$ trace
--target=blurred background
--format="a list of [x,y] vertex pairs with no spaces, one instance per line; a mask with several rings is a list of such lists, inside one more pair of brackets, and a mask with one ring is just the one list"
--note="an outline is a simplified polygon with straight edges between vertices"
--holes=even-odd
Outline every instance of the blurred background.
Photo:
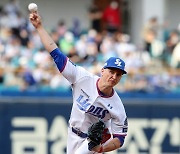
[[[129,132],[123,148],[117,151],[111,152],[111,154],[125,153],[126,154],[180,154],[180,34],[180,21],[179,17],[180,11],[180,0],[119,0],[77,0],[73,1],[61,0],[33,0],[37,5],[45,27],[59,47],[74,63],[84,67],[91,72],[98,75],[106,60],[112,56],[117,56],[122,58],[126,63],[126,69],[128,74],[122,77],[121,82],[115,87],[124,104],[129,118]],[[0,2],[0,154],[64,154],[66,150],[67,124],[70,114],[72,100],[71,89],[69,84],[61,75],[55,66],[51,58],[44,48],[36,31],[30,23],[27,8],[32,1],[26,0],[4,0]]]

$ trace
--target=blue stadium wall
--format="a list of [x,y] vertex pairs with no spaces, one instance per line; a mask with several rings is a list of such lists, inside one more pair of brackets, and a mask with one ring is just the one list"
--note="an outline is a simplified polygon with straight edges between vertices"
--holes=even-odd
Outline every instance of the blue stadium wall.
[[[65,154],[66,148],[68,121],[71,109],[71,99],[56,99],[56,101],[50,98],[48,99],[34,99],[18,99],[12,103],[8,101],[0,101],[0,154]],[[124,145],[122,149],[112,153],[115,154],[121,153],[132,154],[138,154],[142,153],[153,154],[180,154],[180,102],[174,101],[168,102],[148,99],[149,101],[142,99],[145,101],[134,101],[128,99],[123,101],[125,106],[128,117],[129,128],[127,137]]]

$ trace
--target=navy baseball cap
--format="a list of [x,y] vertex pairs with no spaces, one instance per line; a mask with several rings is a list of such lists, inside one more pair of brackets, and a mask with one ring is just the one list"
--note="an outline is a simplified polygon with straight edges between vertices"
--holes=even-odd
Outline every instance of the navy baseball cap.
[[123,74],[127,74],[127,72],[125,70],[125,62],[121,59],[116,57],[112,57],[108,59],[105,64],[103,68],[105,69],[108,68],[115,68],[119,69],[123,71]]

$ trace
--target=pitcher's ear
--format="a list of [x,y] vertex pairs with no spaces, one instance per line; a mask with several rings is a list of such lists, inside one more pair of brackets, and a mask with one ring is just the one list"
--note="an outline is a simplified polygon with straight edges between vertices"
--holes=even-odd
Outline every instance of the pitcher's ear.
[[101,71],[101,76],[103,76],[104,68],[102,68]]

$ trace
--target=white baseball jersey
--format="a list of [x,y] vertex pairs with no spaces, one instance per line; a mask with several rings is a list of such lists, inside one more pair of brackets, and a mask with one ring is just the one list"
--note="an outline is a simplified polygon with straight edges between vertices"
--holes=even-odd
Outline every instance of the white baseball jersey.
[[[98,88],[98,84],[99,77],[90,73],[83,68],[79,66],[74,65],[67,57],[64,63],[63,70],[61,70],[62,75],[70,82],[72,86],[73,98],[73,103],[72,110],[69,122],[67,153],[70,154],[88,154],[95,153],[88,150],[88,143],[87,139],[82,138],[76,134],[71,130],[72,127],[79,130],[84,133],[87,133],[89,127],[94,123],[98,122],[99,119],[102,119],[113,135],[114,134],[119,135],[126,136],[127,132],[127,118],[125,110],[121,100],[114,89],[112,96],[107,97],[102,95]],[[56,63],[58,66],[57,62]]]

